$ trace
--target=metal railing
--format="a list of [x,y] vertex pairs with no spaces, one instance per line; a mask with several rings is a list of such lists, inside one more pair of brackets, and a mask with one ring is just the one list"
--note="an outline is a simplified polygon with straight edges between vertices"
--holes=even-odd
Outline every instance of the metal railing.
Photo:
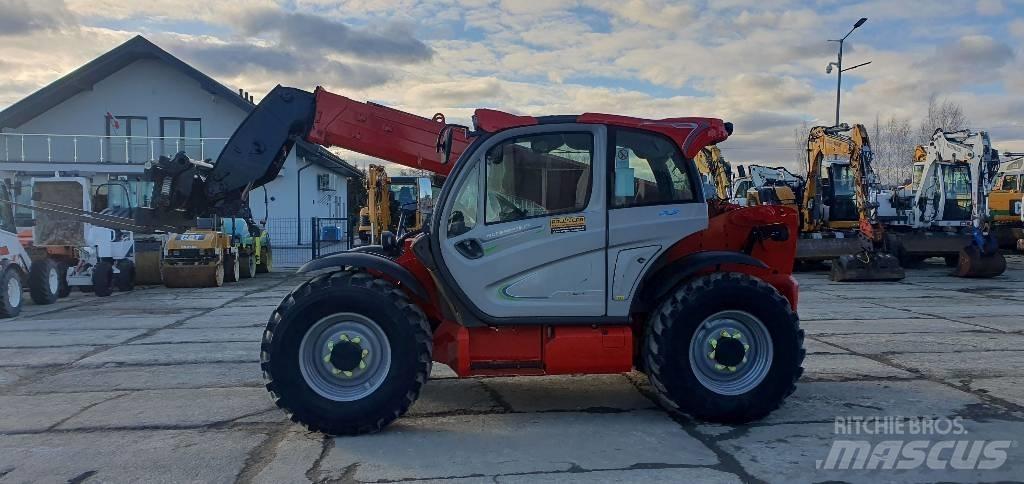
[[162,155],[171,156],[183,150],[193,159],[215,158],[225,146],[228,138],[206,137],[200,138],[151,137],[116,135],[107,136],[95,135],[16,133],[0,133],[0,160],[8,162],[58,162],[143,163],[156,159]]

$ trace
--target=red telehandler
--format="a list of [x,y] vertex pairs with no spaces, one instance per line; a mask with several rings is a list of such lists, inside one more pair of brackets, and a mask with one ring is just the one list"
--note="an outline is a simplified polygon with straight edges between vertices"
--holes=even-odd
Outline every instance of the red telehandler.
[[141,217],[166,223],[232,210],[252,189],[274,179],[296,139],[342,148],[448,176],[421,231],[309,262],[300,271],[318,271],[286,297],[270,317],[262,342],[261,363],[268,389],[279,407],[310,429],[340,436],[376,432],[406,412],[418,397],[435,361],[449,365],[460,377],[644,372],[666,408],[715,422],[745,422],[766,416],[794,391],[805,353],[797,315],[798,286],[791,274],[798,232],[796,211],[778,206],[741,207],[705,201],[693,159],[703,147],[727,140],[733,126],[718,119],[690,117],[655,120],[604,114],[521,116],[485,109],[476,110],[472,127],[447,124],[441,115],[428,119],[369,103],[360,103],[318,88],[314,93],[279,86],[271,91],[236,131],[215,163],[196,162],[182,155],[155,163],[146,173],[154,183],[153,204]]

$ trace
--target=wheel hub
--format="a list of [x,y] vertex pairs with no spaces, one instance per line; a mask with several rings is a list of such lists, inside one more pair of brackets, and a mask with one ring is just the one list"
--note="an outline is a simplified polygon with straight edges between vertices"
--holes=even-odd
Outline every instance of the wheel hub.
[[331,365],[333,370],[338,370],[351,376],[355,370],[367,368],[365,358],[369,355],[369,351],[361,346],[361,338],[357,337],[350,339],[346,335],[342,335],[338,343],[328,342],[327,347],[329,353],[327,356],[327,363]]
[[353,313],[336,313],[320,320],[307,330],[300,345],[299,354],[300,370],[306,382],[312,390],[324,397],[336,401],[352,401],[361,399],[372,393],[381,385],[388,374],[391,362],[391,351],[389,339],[380,326],[365,316]]
[[727,367],[726,369],[732,367],[734,372],[736,366],[746,362],[746,356],[749,346],[741,341],[743,335],[737,331],[731,334],[726,331],[723,331],[720,338],[711,340],[712,351],[708,356],[719,365]]
[[770,369],[773,358],[773,347],[770,333],[762,322],[755,316],[744,311],[728,310],[710,315],[698,326],[690,342],[689,361],[694,374],[702,385],[713,392],[724,395],[737,395],[745,393],[756,387],[765,377]]

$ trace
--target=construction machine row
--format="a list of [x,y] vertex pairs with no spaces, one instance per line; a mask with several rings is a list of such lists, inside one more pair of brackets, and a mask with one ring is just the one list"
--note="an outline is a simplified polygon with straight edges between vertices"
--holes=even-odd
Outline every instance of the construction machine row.
[[[904,186],[883,186],[872,167],[873,155],[867,132],[862,124],[811,128],[807,140],[806,172],[797,175],[784,168],[753,164],[737,167],[737,177],[715,183],[718,187],[707,192],[712,196],[740,205],[780,205],[793,207],[799,212],[800,226],[796,264],[806,267],[829,261],[831,278],[835,281],[903,280],[906,268],[912,268],[931,257],[943,258],[955,276],[989,278],[1004,273],[1007,260],[999,253],[1000,245],[1024,250],[1021,185],[1024,154],[1004,152],[1005,161],[991,145],[987,132],[935,130],[928,144],[917,146],[913,160],[907,160],[914,177]],[[712,163],[698,164],[706,181],[717,179],[715,164],[718,172],[731,173],[731,167],[720,156]]]
[[[174,226],[139,223],[134,216],[138,208],[125,181],[113,180],[93,186],[90,178],[56,176],[32,178],[30,187],[13,186],[0,181],[0,317],[14,317],[20,313],[26,291],[35,304],[47,305],[67,296],[75,289],[101,297],[110,296],[114,291],[131,292],[136,284],[153,285],[163,284],[169,287],[198,287],[217,286],[271,271],[272,256],[268,232],[249,216],[247,208],[239,212],[244,216],[197,218],[192,223]],[[17,227],[13,208],[17,206],[31,210],[33,217],[27,227]],[[11,191],[31,189],[31,203],[17,203]]]

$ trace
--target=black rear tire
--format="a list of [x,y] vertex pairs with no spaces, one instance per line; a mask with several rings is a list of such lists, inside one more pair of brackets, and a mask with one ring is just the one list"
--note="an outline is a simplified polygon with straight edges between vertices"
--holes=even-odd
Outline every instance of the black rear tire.
[[257,271],[257,266],[255,258],[253,254],[244,254],[239,256],[240,278],[250,278],[254,277]]
[[24,301],[21,284],[21,274],[13,265],[0,273],[0,317],[9,318],[19,316]]
[[92,281],[93,283],[92,287],[96,296],[101,297],[105,297],[109,296],[113,293],[114,285],[114,280],[113,265],[111,261],[104,260],[98,262],[93,269]]
[[58,265],[59,277],[60,277],[58,294],[59,298],[64,298],[70,295],[71,291],[71,287],[68,282],[67,278],[68,264],[65,262],[60,262],[59,260]]
[[30,269],[29,280],[29,288],[31,298],[35,304],[42,305],[54,304],[59,299],[60,285],[60,274],[57,262],[49,258],[33,261]]
[[240,279],[240,268],[239,259],[236,254],[225,254],[224,259],[224,282],[238,282]]
[[[804,331],[799,328],[798,318],[787,300],[771,286],[760,280],[744,274],[721,272],[697,278],[682,285],[662,301],[648,323],[643,350],[645,369],[662,405],[671,411],[680,411],[707,421],[726,423],[744,423],[762,418],[779,407],[795,389],[795,383],[802,374]],[[773,356],[763,379],[744,393],[729,395],[716,392],[701,383],[691,362],[691,341],[708,318],[723,311],[742,311],[759,319],[770,337]]]
[[272,248],[268,245],[263,246],[261,250],[260,261],[256,269],[256,273],[268,273],[272,271],[273,267],[273,257]]
[[123,259],[117,262],[117,267],[119,272],[115,274],[114,281],[118,291],[125,292],[132,291],[134,288],[136,276],[135,264],[130,259]]
[[[317,276],[298,287],[286,297],[270,318],[262,341],[261,364],[267,388],[278,407],[284,409],[294,421],[302,424],[311,430],[334,435],[355,435],[377,432],[405,413],[418,397],[421,389],[430,374],[432,343],[431,331],[424,313],[408,299],[405,293],[386,280],[376,278],[365,272],[340,271]],[[391,354],[391,362],[382,383],[371,393],[357,400],[337,401],[325,398],[311,388],[301,372],[299,350],[304,336],[320,319],[339,312],[354,313],[373,320],[386,334]]]

